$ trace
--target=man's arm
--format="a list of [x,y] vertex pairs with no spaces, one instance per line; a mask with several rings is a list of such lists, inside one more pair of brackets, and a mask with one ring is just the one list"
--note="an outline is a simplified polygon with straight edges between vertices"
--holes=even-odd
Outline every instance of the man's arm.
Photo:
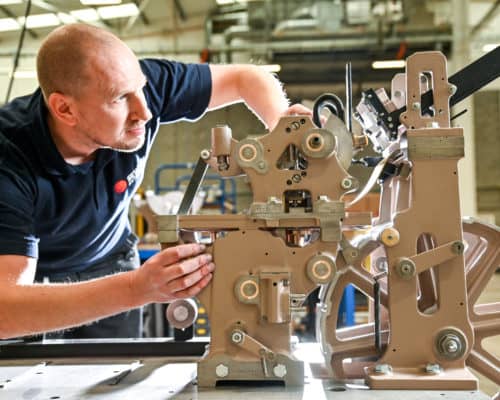
[[209,110],[215,109],[235,102],[244,101],[252,111],[256,113],[270,130],[274,129],[281,116],[285,115],[298,114],[312,115],[311,111],[307,108],[299,104],[290,106],[288,100],[280,82],[270,73],[254,65],[217,65],[211,64],[210,69],[212,77],[212,89],[211,98],[209,104]]
[[109,276],[85,282],[64,284],[32,284],[36,267],[36,260],[25,256],[9,255],[0,256],[0,339],[62,329],[83,324],[150,303],[171,301],[177,298],[192,297],[199,293],[210,281],[215,267],[209,254],[202,254],[204,247],[197,244],[188,244],[167,249],[153,256],[137,270]]

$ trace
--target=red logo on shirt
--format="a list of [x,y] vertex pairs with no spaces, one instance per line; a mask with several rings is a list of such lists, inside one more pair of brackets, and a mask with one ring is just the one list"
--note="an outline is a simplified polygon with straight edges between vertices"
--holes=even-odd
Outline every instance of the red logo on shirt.
[[115,183],[114,188],[115,193],[121,194],[121,193],[125,192],[128,186],[128,184],[126,180],[120,180]]

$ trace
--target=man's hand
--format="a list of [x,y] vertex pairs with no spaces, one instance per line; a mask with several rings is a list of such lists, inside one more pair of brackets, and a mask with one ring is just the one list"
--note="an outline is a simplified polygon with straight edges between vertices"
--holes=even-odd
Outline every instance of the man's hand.
[[166,249],[156,254],[149,259],[138,269],[132,272],[130,282],[132,293],[135,293],[140,303],[145,304],[153,302],[168,302],[175,299],[192,297],[198,294],[210,281],[215,267],[210,254],[204,252],[206,246],[198,244],[185,244]]
[[313,114],[311,110],[307,107],[299,103],[297,103],[292,105],[286,110],[284,114],[285,116],[298,115],[306,115],[312,117]]

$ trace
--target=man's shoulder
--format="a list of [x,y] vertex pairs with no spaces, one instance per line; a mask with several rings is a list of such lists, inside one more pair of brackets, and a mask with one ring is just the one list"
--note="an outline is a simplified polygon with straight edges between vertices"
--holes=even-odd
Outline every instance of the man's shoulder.
[[15,142],[19,139],[19,135],[26,133],[36,124],[39,117],[40,103],[42,100],[42,96],[39,89],[34,93],[16,98],[0,108],[0,132],[5,136]]

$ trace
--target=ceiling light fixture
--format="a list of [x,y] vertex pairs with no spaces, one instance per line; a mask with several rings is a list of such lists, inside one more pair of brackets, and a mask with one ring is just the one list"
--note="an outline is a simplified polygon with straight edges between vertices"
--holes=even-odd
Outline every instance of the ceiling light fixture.
[[98,13],[102,19],[108,19],[128,17],[136,16],[139,14],[139,10],[135,3],[122,4],[122,5],[102,7],[97,8]]
[[258,65],[258,67],[266,71],[273,73],[277,73],[281,71],[281,65],[277,64],[264,64],[262,65]]
[[22,2],[22,0],[0,0],[0,5],[8,5],[21,4]]
[[121,0],[80,0],[80,3],[83,5],[89,5],[93,6],[100,5],[104,5],[121,4]]
[[489,52],[493,50],[500,45],[500,44],[496,43],[488,43],[490,44],[485,44],[482,48],[483,52]]
[[376,61],[372,62],[372,68],[375,69],[400,69],[405,68],[406,64],[405,60],[382,60],[380,61]]

